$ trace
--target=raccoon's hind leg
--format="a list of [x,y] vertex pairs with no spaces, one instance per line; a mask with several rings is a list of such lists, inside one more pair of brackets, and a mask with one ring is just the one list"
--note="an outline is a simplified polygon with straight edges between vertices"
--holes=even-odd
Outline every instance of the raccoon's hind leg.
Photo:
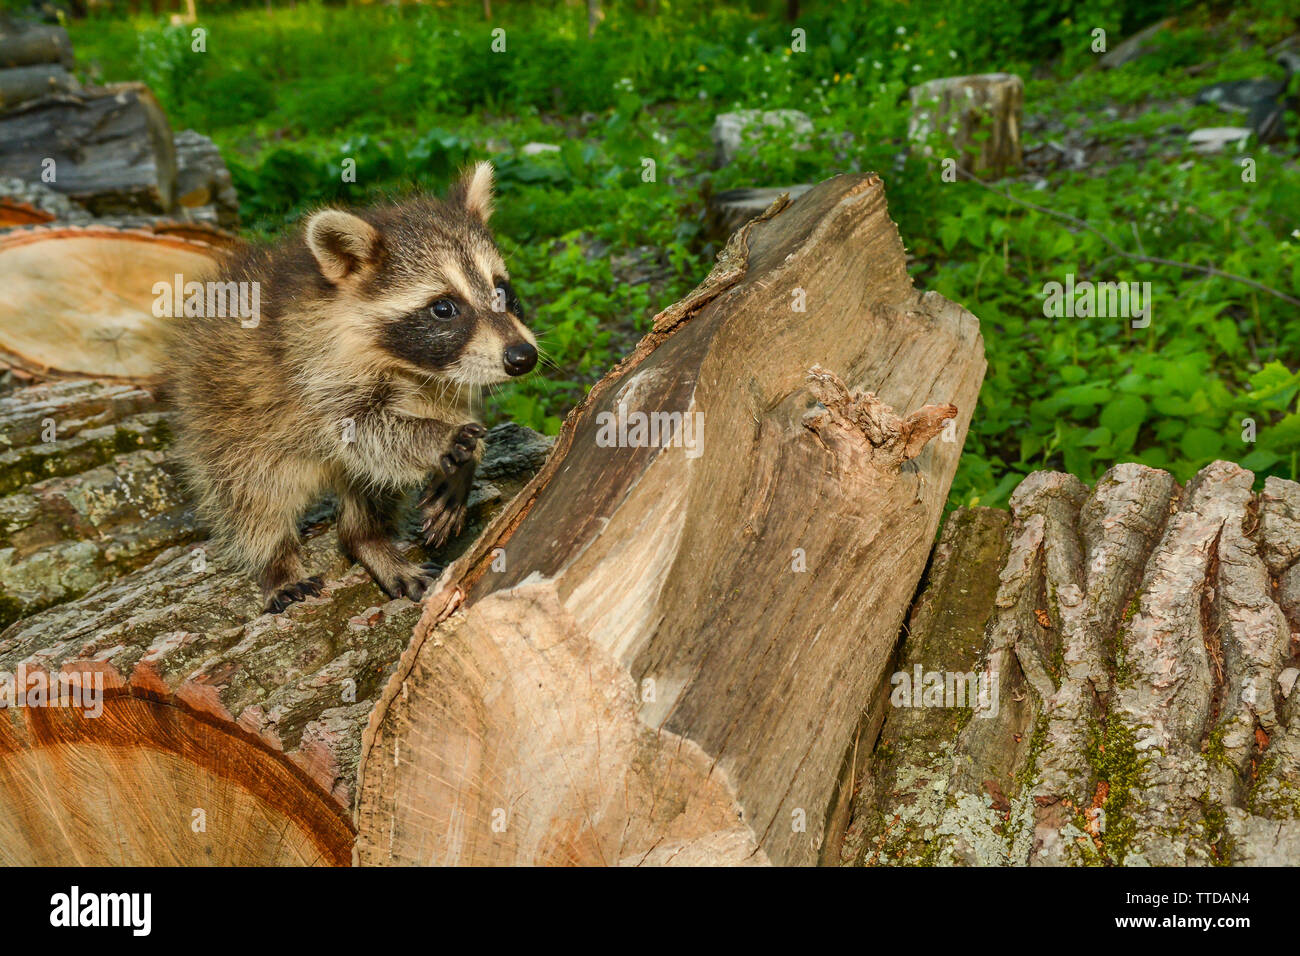
[[433,564],[416,564],[404,558],[393,542],[397,527],[397,520],[403,495],[391,492],[366,494],[350,485],[339,490],[340,508],[338,531],[341,546],[345,554],[366,568],[381,589],[391,598],[405,597],[418,602],[443,569]]
[[295,602],[320,593],[325,585],[321,576],[304,577],[305,571],[301,557],[301,549],[295,534],[292,538],[283,538],[277,547],[277,552],[260,577],[265,600],[264,612],[279,613]]
[[223,511],[226,538],[235,554],[261,586],[264,599],[264,612],[279,613],[295,602],[320,593],[324,584],[320,576],[307,577],[297,530],[297,520],[309,497],[304,488],[301,494],[288,494],[282,487],[279,494],[271,494],[264,487],[260,496],[245,495],[227,504]]

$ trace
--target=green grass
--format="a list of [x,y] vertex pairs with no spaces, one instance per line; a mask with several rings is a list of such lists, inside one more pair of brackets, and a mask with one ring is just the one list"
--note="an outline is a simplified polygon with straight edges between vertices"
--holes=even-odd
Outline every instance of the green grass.
[[[414,187],[441,189],[461,163],[493,152],[502,194],[494,224],[534,324],[556,366],[497,395],[495,413],[554,433],[567,410],[662,309],[706,275],[716,248],[699,229],[707,190],[819,180],[843,171],[880,170],[919,283],[969,307],[981,320],[990,366],[952,494],[952,503],[1001,505],[1023,475],[1039,467],[1064,469],[1091,483],[1114,462],[1132,460],[1170,469],[1182,481],[1215,457],[1237,461],[1263,475],[1297,478],[1300,328],[1295,307],[1237,282],[1120,257],[1096,235],[971,184],[942,182],[937,164],[905,160],[909,85],[940,76],[1008,69],[1026,77],[1026,118],[1051,117],[1113,154],[1100,169],[1049,172],[1045,189],[1024,178],[997,184],[1013,197],[1087,221],[1126,251],[1221,268],[1294,295],[1300,284],[1300,183],[1295,146],[1249,149],[1256,181],[1243,183],[1240,154],[1201,156],[1186,147],[1186,132],[1203,125],[1235,125],[1237,118],[1178,101],[1216,80],[1278,74],[1264,48],[1297,31],[1295,16],[1281,0],[1258,0],[1233,9],[1182,4],[1178,23],[1148,56],[1110,73],[1095,69],[1091,30],[1106,28],[1110,44],[1162,15],[1163,5],[1145,2],[806,3],[806,52],[791,52],[791,29],[774,5],[753,11],[661,0],[654,15],[631,4],[612,5],[594,40],[586,38],[584,9],[559,3],[499,3],[490,24],[477,4],[230,9],[200,5],[208,52],[192,52],[189,30],[151,19],[102,18],[70,24],[83,73],[105,80],[144,80],[156,91],[175,125],[213,135],[232,166],[249,233],[267,236],[321,202],[357,203]],[[1151,282],[1154,303],[1150,328],[1133,330],[1122,319],[1048,318],[1043,311],[1043,286],[1069,273],[1082,280]],[[799,150],[782,134],[767,136],[726,169],[712,170],[708,130],[717,111],[750,107],[804,109],[817,131]],[[669,267],[653,284],[628,285],[610,265],[615,256],[642,245],[661,250]],[[533,140],[562,144],[562,151],[529,158],[520,147]],[[357,183],[342,183],[339,164],[348,156],[357,162]],[[505,29],[506,52],[491,52],[492,29]],[[644,157],[656,162],[656,182],[641,180]],[[1244,418],[1255,421],[1256,441],[1242,440]]]

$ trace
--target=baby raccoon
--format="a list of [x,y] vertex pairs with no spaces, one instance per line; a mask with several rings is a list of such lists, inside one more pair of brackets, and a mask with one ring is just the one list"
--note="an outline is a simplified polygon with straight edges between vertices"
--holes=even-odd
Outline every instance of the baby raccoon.
[[388,596],[419,599],[441,569],[405,560],[392,541],[403,493],[432,477],[431,489],[421,502],[428,545],[436,547],[461,530],[484,427],[476,421],[481,387],[530,372],[537,360],[536,345],[487,224],[493,201],[493,169],[481,162],[453,186],[446,201],[422,198],[351,213],[328,208],[312,214],[298,233],[274,246],[241,250],[220,268],[219,283],[259,283],[259,321],[191,316],[169,319],[161,333],[163,378],[177,414],[179,455],[204,518],[231,556],[262,585],[267,611],[276,612],[322,588],[320,577],[306,578],[296,524],[311,500],[330,487],[339,498],[338,534],[344,552],[365,567]]

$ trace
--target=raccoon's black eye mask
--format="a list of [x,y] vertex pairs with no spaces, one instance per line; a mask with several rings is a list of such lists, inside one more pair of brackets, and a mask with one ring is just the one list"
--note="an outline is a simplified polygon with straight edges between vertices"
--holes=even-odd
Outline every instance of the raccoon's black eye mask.
[[522,320],[524,316],[523,307],[509,280],[501,278],[494,279],[495,293],[494,310],[498,302],[505,308],[504,309]]

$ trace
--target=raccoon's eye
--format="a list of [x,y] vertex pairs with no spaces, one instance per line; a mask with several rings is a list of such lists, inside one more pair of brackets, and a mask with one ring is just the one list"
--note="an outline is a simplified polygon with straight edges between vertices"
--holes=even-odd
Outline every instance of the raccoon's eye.
[[437,300],[430,305],[430,310],[435,317],[442,320],[449,320],[456,317],[459,312],[458,308],[455,302],[450,299],[445,298]]

